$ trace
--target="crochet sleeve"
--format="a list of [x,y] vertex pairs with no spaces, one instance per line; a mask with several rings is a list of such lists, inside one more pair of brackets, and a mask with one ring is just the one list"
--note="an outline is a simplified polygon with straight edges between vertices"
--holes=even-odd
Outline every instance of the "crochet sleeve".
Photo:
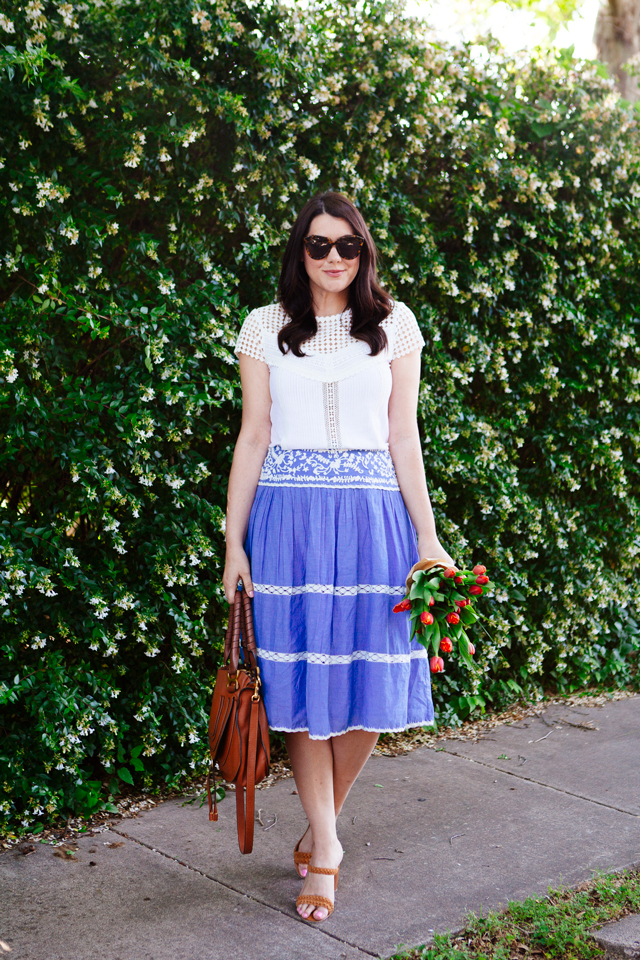
[[257,309],[248,314],[243,324],[237,341],[235,347],[235,353],[248,355],[255,359],[260,360],[266,363],[266,359],[263,346],[263,327],[260,313]]
[[396,303],[394,310],[395,331],[393,359],[401,357],[423,347],[425,342],[414,314],[405,304]]

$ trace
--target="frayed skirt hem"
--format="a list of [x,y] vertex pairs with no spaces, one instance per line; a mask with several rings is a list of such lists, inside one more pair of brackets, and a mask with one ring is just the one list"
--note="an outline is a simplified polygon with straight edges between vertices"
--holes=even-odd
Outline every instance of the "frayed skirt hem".
[[[386,733],[398,733],[419,727],[432,727],[436,725],[434,720],[428,720],[418,721],[399,727],[382,729],[357,725],[351,726],[339,731],[330,733],[326,735],[309,735],[309,739],[314,740],[327,740],[347,733],[356,730],[381,734]],[[308,727],[287,728],[269,725],[269,729],[275,732],[291,733],[304,732],[310,732]]]

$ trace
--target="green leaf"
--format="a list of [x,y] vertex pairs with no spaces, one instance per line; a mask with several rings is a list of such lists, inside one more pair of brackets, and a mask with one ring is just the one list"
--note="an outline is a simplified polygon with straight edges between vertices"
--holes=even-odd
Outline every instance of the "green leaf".
[[474,665],[469,653],[468,642],[466,636],[463,635],[458,638],[458,648],[461,656],[465,664],[470,670],[474,670]]
[[120,767],[117,772],[120,779],[129,784],[133,786],[134,782],[131,774],[127,767]]
[[432,629],[431,642],[434,655],[438,655],[440,642],[441,638],[441,632],[440,627],[437,621],[433,625]]
[[531,122],[531,131],[533,132],[537,139],[542,139],[555,131],[558,126],[554,123],[549,123],[543,124],[536,122]]
[[460,609],[460,617],[463,623],[468,624],[466,625],[472,624],[477,621],[478,615],[474,608],[470,606],[466,606],[461,608]]

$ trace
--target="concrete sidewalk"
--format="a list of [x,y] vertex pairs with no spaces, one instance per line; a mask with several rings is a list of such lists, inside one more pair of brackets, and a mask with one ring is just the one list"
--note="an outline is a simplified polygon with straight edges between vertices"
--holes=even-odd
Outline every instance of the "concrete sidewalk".
[[300,887],[290,855],[306,824],[291,778],[257,793],[264,829],[257,823],[254,854],[243,858],[237,846],[233,795],[220,804],[220,822],[209,824],[206,809],[173,801],[79,841],[76,860],[63,861],[51,846],[39,845],[28,858],[12,850],[0,855],[0,938],[12,947],[11,960],[307,960],[336,960],[388,956],[399,947],[427,942],[434,931],[459,930],[468,911],[483,912],[531,894],[544,894],[549,884],[574,884],[591,877],[593,871],[619,869],[640,863],[640,696],[593,708],[554,705],[540,710],[540,716],[495,728],[475,742],[443,741],[437,750],[426,747],[400,758],[373,757],[353,790],[338,827],[345,850],[335,913],[323,924],[313,927],[298,919],[293,906]]

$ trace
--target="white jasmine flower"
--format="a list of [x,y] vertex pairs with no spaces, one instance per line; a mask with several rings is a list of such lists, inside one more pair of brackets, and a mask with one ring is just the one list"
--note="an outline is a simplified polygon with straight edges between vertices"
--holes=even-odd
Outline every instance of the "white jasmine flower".
[[173,478],[168,475],[165,475],[165,481],[170,488],[174,489],[178,489],[185,483],[184,479],[177,478]]

